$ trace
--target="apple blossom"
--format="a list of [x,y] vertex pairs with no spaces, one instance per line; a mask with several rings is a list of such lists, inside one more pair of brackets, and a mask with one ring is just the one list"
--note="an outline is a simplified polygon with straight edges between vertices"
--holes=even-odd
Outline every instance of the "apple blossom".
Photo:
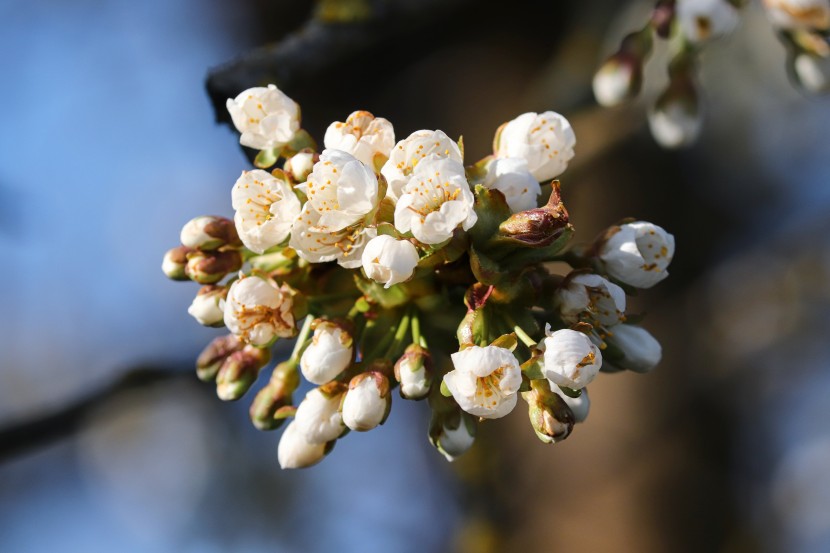
[[330,381],[344,370],[351,364],[353,357],[352,337],[346,330],[336,323],[324,320],[316,320],[314,323],[315,327],[311,343],[307,346],[300,359],[300,366],[304,377],[309,381],[315,384],[324,384]]
[[328,128],[324,137],[325,148],[341,150],[350,154],[370,168],[380,167],[386,162],[395,143],[394,129],[391,123],[383,118],[375,118],[369,111],[356,111],[349,115],[345,122],[334,122]]
[[555,178],[564,172],[570,160],[574,157],[575,136],[569,120],[552,110],[538,114],[533,112],[525,113],[501,126],[497,131],[494,141],[494,151],[497,158],[523,158],[527,163],[528,169],[537,181],[545,181]]
[[225,324],[231,332],[253,346],[262,347],[270,346],[277,338],[292,337],[295,333],[294,317],[292,312],[293,302],[290,288],[285,285],[279,286],[271,278],[255,276],[242,276],[230,286],[227,296],[224,316]]
[[338,438],[346,429],[340,411],[340,405],[342,397],[346,389],[345,385],[338,383],[333,383],[336,385],[312,389],[299,404],[295,416],[294,423],[307,442],[311,444],[323,444]]
[[528,170],[526,160],[519,158],[496,158],[487,165],[487,173],[482,184],[489,189],[499,190],[505,197],[507,203],[513,213],[524,211],[537,207],[537,199],[541,192],[539,183]]
[[738,10],[727,0],[678,0],[676,7],[676,15],[679,26],[687,40],[694,44],[698,44],[731,33],[738,23]]
[[592,324],[596,323],[604,326],[615,325],[624,319],[626,300],[625,292],[619,286],[596,274],[579,274],[567,279],[556,292],[554,301],[559,310],[563,320],[570,323],[585,321]]
[[675,248],[674,237],[658,226],[643,220],[614,227],[599,248],[599,257],[604,264],[606,272],[612,277],[626,284],[639,288],[650,288],[668,276],[667,268],[673,257]]
[[623,353],[623,358],[613,363],[619,367],[640,373],[644,373],[653,370],[662,358],[662,349],[660,343],[646,330],[641,327],[625,324],[615,325],[610,331],[607,341]]
[[447,373],[443,380],[453,397],[462,409],[470,414],[484,418],[499,418],[508,414],[516,405],[518,397],[517,393],[521,384],[521,369],[517,360],[510,350],[496,346],[472,346],[450,355],[455,369]]
[[409,182],[409,178],[420,162],[430,156],[446,157],[463,164],[463,157],[457,143],[450,138],[442,131],[421,130],[413,132],[410,136],[396,144],[392,150],[388,160],[381,170],[381,174],[386,178],[388,185],[387,195],[395,200],[399,198],[405,185]]
[[313,444],[308,442],[295,421],[292,421],[285,429],[280,439],[278,447],[278,460],[282,469],[290,469],[310,467],[320,462],[331,449],[334,443],[322,444]]
[[316,225],[332,232],[340,231],[360,221],[376,207],[379,200],[378,179],[371,170],[348,153],[338,150],[324,150],[306,181],[306,193],[308,200],[307,206],[321,214]]
[[350,381],[348,390],[342,404],[342,418],[346,426],[353,430],[362,432],[370,430],[383,423],[388,415],[391,405],[391,397],[388,378],[380,372],[372,371],[359,374]]
[[273,174],[258,169],[250,171],[244,171],[232,189],[232,205],[236,212],[234,219],[237,231],[244,245],[253,252],[260,254],[286,240],[290,234],[292,225],[301,210],[301,204],[294,192],[284,173],[280,172]]
[[241,134],[239,144],[256,149],[281,148],[291,140],[300,128],[300,107],[273,84],[266,87],[256,87],[243,91],[234,99],[228,99],[226,104],[234,125]]
[[415,169],[409,181],[404,187],[395,207],[394,218],[396,229],[403,233],[411,232],[414,237],[424,244],[438,244],[451,238],[454,230],[460,225],[464,230],[468,230],[477,222],[477,216],[473,208],[474,198],[466,178],[464,168],[459,162],[450,158],[434,156],[421,161]]
[[540,348],[544,350],[543,365],[543,372],[546,378],[553,384],[574,389],[581,389],[590,383],[597,375],[602,365],[602,356],[598,347],[583,333],[568,329],[563,329],[551,332],[548,324],[545,332],[547,337],[542,340]]
[[419,260],[419,255],[415,246],[407,240],[397,240],[387,235],[380,235],[368,241],[361,257],[363,268],[367,276],[377,282],[384,284],[385,288],[408,280],[412,275]]

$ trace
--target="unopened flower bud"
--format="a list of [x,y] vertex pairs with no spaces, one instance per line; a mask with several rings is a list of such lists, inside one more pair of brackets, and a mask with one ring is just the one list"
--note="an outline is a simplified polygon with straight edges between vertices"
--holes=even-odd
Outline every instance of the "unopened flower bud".
[[655,368],[662,358],[662,349],[660,343],[646,330],[638,326],[622,324],[613,327],[610,332],[607,341],[623,353],[623,359],[615,360],[614,364],[622,368],[641,373],[649,372]]
[[335,322],[319,319],[314,322],[314,332],[311,343],[305,349],[300,360],[300,364],[303,375],[308,381],[317,384],[325,384],[333,379],[351,364],[353,357],[352,337],[347,330]]
[[499,237],[512,242],[517,242],[529,247],[540,248],[548,246],[561,236],[569,224],[569,215],[560,197],[558,181],[554,181],[551,195],[548,202],[545,206],[516,213],[499,225]]
[[381,235],[371,239],[366,245],[361,258],[363,268],[368,278],[383,284],[386,288],[407,280],[411,277],[419,260],[418,250],[409,240],[399,240],[387,235]]
[[690,80],[685,79],[679,84],[671,84],[667,90],[659,97],[648,113],[649,126],[652,135],[658,144],[665,148],[672,149],[687,147],[694,143],[699,135],[702,125],[702,116],[696,90]]
[[592,83],[594,95],[599,104],[606,107],[613,107],[633,98],[640,92],[642,85],[642,60],[629,52],[620,51],[608,58],[595,74]]
[[530,422],[538,438],[545,443],[552,443],[566,439],[571,433],[575,420],[574,415],[562,397],[556,393],[552,392],[548,382],[544,380],[533,380],[531,384],[531,390],[522,394],[528,405]]
[[429,437],[432,444],[450,463],[468,450],[474,444],[476,429],[476,421],[474,417],[461,411],[457,411],[449,413],[434,413],[430,428]]
[[224,326],[224,320],[223,301],[227,294],[228,288],[223,286],[209,285],[205,285],[199,291],[188,309],[188,313],[196,319],[202,325],[213,327],[219,327]]
[[245,344],[232,334],[215,338],[210,343],[201,353],[197,359],[196,365],[197,375],[200,380],[207,381],[214,380],[219,370],[226,358],[234,352],[241,350]]
[[598,245],[598,254],[608,274],[612,277],[626,284],[639,288],[650,288],[668,276],[667,268],[673,258],[675,247],[674,237],[659,226],[643,221],[639,221],[613,227],[607,232]]
[[190,279],[186,273],[186,266],[188,261],[187,256],[194,250],[185,246],[178,246],[167,251],[164,256],[162,264],[162,270],[167,277],[173,280],[177,280],[181,281]]
[[568,406],[572,412],[575,423],[581,423],[586,420],[590,409],[590,399],[588,393],[587,388],[583,388],[580,395],[575,398],[568,395],[563,392],[557,387],[553,387],[552,391],[560,397]]
[[625,292],[619,286],[596,274],[576,274],[566,279],[554,295],[554,303],[561,315],[562,319],[569,323],[586,322],[595,326],[607,326],[617,324],[623,320],[626,306],[626,299]]
[[228,274],[239,270],[242,265],[242,258],[239,252],[235,250],[203,252],[197,250],[188,254],[188,260],[185,271],[189,278],[201,284],[213,284],[221,280]]
[[258,392],[253,401],[249,410],[250,418],[257,429],[265,431],[277,429],[286,419],[279,414],[283,409],[292,405],[292,394],[299,384],[299,377],[296,362],[289,360],[279,364],[274,368],[269,383]]
[[396,363],[394,367],[394,374],[400,385],[400,393],[403,398],[416,400],[422,399],[428,395],[432,382],[432,359],[429,351],[417,344],[412,344],[406,348],[403,355]]
[[327,443],[338,438],[346,429],[340,409],[341,399],[348,389],[344,383],[332,382],[308,392],[298,407],[295,416],[295,422],[298,429],[303,435],[308,443],[313,444]]
[[598,347],[583,333],[568,329],[564,329],[551,332],[549,324],[545,330],[547,337],[541,341],[540,348],[544,350],[543,367],[543,372],[546,378],[553,384],[574,389],[581,389],[588,385],[597,375],[602,365],[602,356]]
[[792,62],[792,73],[797,82],[806,92],[814,94],[821,94],[830,92],[830,57],[822,57],[804,53],[797,54]]
[[301,151],[285,161],[284,171],[289,174],[293,178],[295,182],[301,183],[306,181],[308,175],[312,172],[314,164],[319,160],[319,155],[313,152],[307,151]]
[[205,251],[216,249],[223,246],[239,247],[242,245],[233,222],[226,218],[215,216],[199,216],[186,223],[182,229],[180,237],[182,244],[188,247]]
[[357,431],[368,431],[383,423],[388,415],[391,407],[391,398],[389,380],[385,375],[377,371],[372,371],[359,374],[350,381],[348,390],[342,403],[342,414],[343,422],[351,429]]
[[271,355],[270,349],[253,347],[246,345],[243,349],[230,354],[222,364],[216,378],[217,394],[220,399],[227,401],[237,400],[243,396],[255,381],[260,371],[270,360]]
[[305,437],[299,429],[296,422],[291,422],[285,429],[281,437],[278,447],[278,460],[282,469],[290,469],[310,467],[318,463],[330,452],[334,445],[334,441],[325,444],[311,444],[306,441]]
[[293,336],[296,332],[293,311],[293,290],[286,285],[280,286],[270,278],[253,275],[242,277],[231,285],[225,304],[224,321],[229,330],[246,342],[257,347],[267,347],[280,337],[285,338]]

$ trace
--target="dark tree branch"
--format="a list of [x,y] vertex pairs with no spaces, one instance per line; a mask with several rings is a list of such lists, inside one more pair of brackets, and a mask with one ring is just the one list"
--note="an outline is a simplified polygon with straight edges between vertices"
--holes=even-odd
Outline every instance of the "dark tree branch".
[[129,370],[122,376],[113,382],[98,389],[75,401],[44,415],[20,422],[7,424],[0,427],[0,463],[35,448],[43,446],[76,433],[82,425],[88,414],[123,393],[155,384],[183,378],[194,378],[192,369],[184,370],[180,367],[140,366]]

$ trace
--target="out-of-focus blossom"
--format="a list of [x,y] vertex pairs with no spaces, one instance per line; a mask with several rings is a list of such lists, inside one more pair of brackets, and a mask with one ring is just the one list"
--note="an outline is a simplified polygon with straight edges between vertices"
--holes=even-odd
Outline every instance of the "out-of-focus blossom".
[[678,0],[676,7],[676,15],[678,23],[683,34],[691,43],[698,44],[731,33],[737,25],[739,17],[737,9],[727,0]]
[[285,429],[281,437],[278,447],[278,460],[281,468],[286,469],[304,468],[312,466],[320,462],[331,449],[330,444],[312,444],[307,441],[304,435],[300,430],[295,422],[291,422]]
[[830,29],[830,2],[826,0],[762,0],[768,16],[775,26],[790,30],[804,29],[825,30]]
[[613,327],[608,336],[607,341],[621,351],[624,356],[622,360],[615,362],[619,367],[641,373],[652,371],[662,358],[662,349],[660,343],[646,330],[640,327],[626,324],[621,324]]
[[590,399],[588,393],[587,388],[583,388],[579,397],[574,398],[554,388],[553,392],[558,394],[568,406],[573,414],[575,423],[580,423],[586,421],[590,408]]
[[825,58],[804,53],[797,55],[793,61],[793,71],[797,80],[799,85],[808,92],[816,94],[821,94],[830,92],[830,57]]
[[222,217],[210,216],[201,216],[192,219],[184,225],[180,234],[180,238],[183,245],[190,248],[204,250],[213,250],[226,245],[239,246],[239,238],[232,222]]

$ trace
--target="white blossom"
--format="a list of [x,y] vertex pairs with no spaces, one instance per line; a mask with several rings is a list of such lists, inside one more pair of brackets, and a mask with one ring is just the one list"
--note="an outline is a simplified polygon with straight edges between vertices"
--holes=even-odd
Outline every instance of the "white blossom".
[[442,424],[440,432],[434,439],[435,446],[444,456],[447,460],[451,462],[464,453],[473,445],[475,438],[474,434],[468,428],[462,416],[458,426],[454,428],[449,427],[446,423]]
[[623,320],[626,304],[625,292],[619,286],[596,274],[578,274],[566,280],[566,284],[557,290],[555,294],[555,302],[564,320],[570,323],[584,321],[605,326],[618,324]]
[[646,330],[641,327],[625,324],[613,326],[606,341],[623,352],[624,358],[616,364],[622,368],[641,373],[648,372],[655,368],[662,358],[662,348],[659,342]]
[[699,135],[702,127],[702,118],[699,109],[693,104],[678,99],[662,103],[649,110],[647,115],[651,133],[658,144],[665,148],[671,149],[682,148],[693,144]]
[[470,229],[476,222],[477,216],[473,208],[474,200],[461,163],[450,158],[434,156],[420,162],[415,169],[408,183],[404,187],[395,207],[394,219],[395,227],[402,233],[411,232],[414,237],[424,244],[438,244],[451,238],[454,230],[460,225],[464,230]]
[[200,216],[192,219],[185,224],[180,233],[180,240],[183,246],[205,250],[213,250],[225,244],[225,240],[220,237],[213,236],[207,232],[210,226],[219,221],[219,218],[212,216]]
[[594,95],[599,104],[606,107],[612,107],[618,105],[634,96],[639,90],[641,79],[639,62],[622,56],[614,56],[606,61],[595,74],[592,83]]
[[596,377],[602,364],[602,358],[599,348],[583,333],[568,329],[564,329],[551,332],[548,324],[545,332],[547,337],[543,339],[540,348],[544,350],[543,367],[543,372],[546,378],[554,385],[558,385],[576,389],[580,389],[586,386]]
[[814,94],[830,92],[830,58],[824,58],[804,53],[796,55],[793,64],[794,71],[799,83],[806,91]]
[[245,342],[258,347],[270,346],[278,337],[292,337],[295,332],[294,317],[292,312],[293,300],[290,289],[285,285],[281,287],[269,278],[254,275],[252,276],[242,276],[230,286],[225,303],[224,320],[227,328]]
[[334,122],[328,128],[324,137],[325,148],[341,150],[350,154],[360,161],[373,169],[382,165],[389,157],[391,151],[395,144],[395,138],[393,126],[389,121],[383,118],[375,118],[369,111],[356,111],[349,115],[345,122]]
[[306,379],[315,384],[325,384],[333,379],[351,364],[353,356],[352,338],[349,333],[338,325],[329,321],[319,320],[314,323],[316,324],[311,342],[304,351],[300,360],[301,372]]
[[575,135],[569,121],[561,115],[551,110],[538,114],[533,112],[525,113],[505,124],[497,131],[494,143],[495,156],[499,158],[522,158],[527,162],[528,168],[538,182],[546,181],[555,178],[564,172],[574,155]]
[[208,286],[202,288],[193,300],[187,312],[201,324],[207,326],[221,326],[224,319],[224,303],[225,289]]
[[391,404],[391,396],[389,392],[389,383],[387,378],[379,372],[367,372],[356,376],[351,380],[342,405],[342,418],[346,426],[355,431],[369,431],[383,422],[388,414]]
[[338,438],[346,429],[340,411],[340,404],[344,390],[334,389],[329,393],[318,388],[314,388],[308,392],[297,408],[294,421],[295,426],[309,444],[324,444]]
[[300,110],[297,104],[274,85],[265,87],[256,87],[243,91],[234,100],[227,99],[227,107],[235,127],[241,133],[240,144],[257,149],[281,148],[292,139],[300,127]]
[[573,398],[567,395],[556,386],[552,386],[553,392],[558,394],[569,407],[574,416],[574,422],[579,423],[584,422],[587,418],[590,407],[590,401],[587,389],[583,388],[579,397]]
[[387,161],[381,170],[381,174],[386,178],[388,185],[387,195],[395,200],[399,198],[405,185],[409,182],[409,178],[420,162],[430,156],[445,157],[463,163],[462,154],[457,144],[442,131],[421,130],[414,132],[408,137],[395,145]]
[[314,444],[307,442],[305,437],[298,427],[296,422],[292,421],[285,429],[280,439],[278,447],[278,460],[281,468],[286,469],[303,468],[313,466],[322,460],[325,456],[329,448],[328,444]]
[[319,160],[319,156],[313,152],[301,151],[290,158],[286,160],[284,167],[285,172],[291,175],[294,180],[299,183],[305,182],[309,174],[312,172],[314,164]]
[[340,231],[359,222],[370,212],[374,210],[378,202],[378,181],[373,171],[349,154],[339,150],[324,150],[306,181],[306,192],[309,206],[320,214],[317,225],[333,232]]
[[340,266],[350,269],[362,266],[362,252],[368,242],[377,235],[377,229],[364,227],[361,222],[338,231],[332,231],[327,227],[320,226],[319,221],[322,216],[307,203],[294,224],[289,242],[289,246],[295,250],[301,258],[313,263],[337,261]]
[[769,19],[773,24],[782,29],[793,30],[805,29],[810,30],[827,30],[830,26],[830,1],[826,0],[763,0]]
[[638,221],[616,227],[613,232],[600,247],[599,256],[604,263],[607,273],[622,282],[638,288],[650,288],[668,276],[667,268],[673,257],[675,248],[674,237],[659,226],[643,221]]
[[246,247],[256,253],[262,253],[286,240],[290,234],[293,223],[301,211],[301,204],[288,181],[262,170],[244,171],[232,189],[232,205],[235,211],[234,221],[240,238]]
[[454,369],[444,376],[444,382],[461,409],[473,415],[485,418],[499,418],[508,414],[516,405],[518,397],[517,393],[521,384],[521,369],[517,360],[510,350],[495,346],[472,346],[451,355]]
[[396,378],[400,384],[400,392],[402,397],[409,399],[420,399],[426,397],[430,391],[432,382],[431,365],[431,358],[429,352],[418,344],[411,344],[396,363],[394,369]]
[[366,276],[377,282],[384,284],[385,288],[407,280],[411,277],[419,260],[418,251],[412,243],[406,240],[397,240],[387,235],[380,235],[370,240],[363,251],[362,256],[362,263]]
[[677,21],[684,36],[693,44],[699,44],[715,38],[723,36],[732,32],[738,23],[739,17],[737,9],[728,0],[678,0],[676,10]]
[[541,188],[538,182],[528,170],[526,160],[519,158],[497,158],[488,163],[486,175],[482,184],[489,189],[499,190],[504,195],[511,212],[515,213],[535,208],[537,207],[537,198],[541,192]]

